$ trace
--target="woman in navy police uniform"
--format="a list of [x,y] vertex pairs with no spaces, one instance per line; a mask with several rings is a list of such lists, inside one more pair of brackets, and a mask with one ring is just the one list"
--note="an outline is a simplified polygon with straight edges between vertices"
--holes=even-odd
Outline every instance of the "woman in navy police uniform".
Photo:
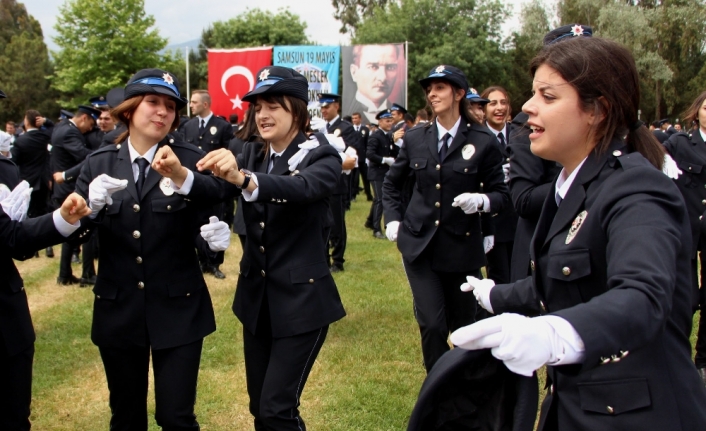
[[[441,65],[431,70],[428,76],[420,81],[435,117],[433,122],[410,129],[405,135],[399,155],[387,174],[383,184],[383,200],[388,240],[397,241],[413,296],[415,315],[420,328],[425,366],[428,372],[440,356],[450,349],[447,342],[449,332],[475,321],[475,302],[472,297],[459,291],[457,287],[469,272],[479,277],[481,269],[486,263],[480,213],[497,212],[508,204],[509,199],[502,169],[503,158],[493,134],[470,116],[466,96],[468,86],[465,75],[453,66]],[[414,177],[415,183],[409,205],[405,211],[402,204],[402,190],[411,173]]]
[[[94,229],[100,237],[100,264],[93,292],[95,296],[91,340],[98,346],[104,366],[110,392],[111,430],[139,431],[147,429],[147,391],[150,354],[154,370],[156,420],[163,430],[199,430],[194,411],[197,381],[203,338],[215,330],[215,320],[211,300],[195,252],[196,247],[210,254],[227,247],[229,232],[227,225],[222,222],[205,225],[210,241],[204,242],[199,233],[199,220],[204,220],[202,211],[222,199],[224,182],[212,176],[197,173],[196,162],[206,153],[167,134],[176,128],[179,120],[176,114],[186,103],[179,93],[177,79],[167,71],[146,68],[134,74],[125,88],[125,99],[112,113],[128,127],[116,144],[99,149],[88,158],[77,181],[76,192],[87,198],[94,213]],[[175,155],[181,160],[181,169],[165,170],[162,160]]]
[[691,231],[683,199],[676,186],[660,170],[664,161],[664,149],[638,120],[639,80],[634,61],[628,49],[605,39],[580,37],[581,25],[566,30],[566,40],[546,46],[531,63],[534,95],[523,107],[533,132],[530,136],[532,153],[564,166],[545,203],[530,248],[532,276],[514,283],[494,286],[492,280],[469,279],[462,289],[473,291],[482,306],[497,315],[456,331],[450,338],[458,346],[471,349],[487,348],[513,372],[528,375],[546,364],[549,389],[541,410],[539,430],[706,430],[706,391],[691,360],[689,338],[692,324]]
[[329,325],[346,315],[327,263],[327,243],[332,223],[328,201],[336,186],[341,172],[342,161],[336,150],[321,136],[309,141],[304,133],[308,122],[308,83],[305,77],[292,69],[270,65],[259,72],[255,88],[242,99],[254,105],[256,123],[263,142],[247,142],[237,160],[229,150],[215,150],[199,163],[200,168],[210,170],[243,190],[243,213],[247,231],[247,237],[233,309],[243,325],[244,352],[250,407],[256,431],[306,430],[298,410],[299,400],[309,373],[327,335]]

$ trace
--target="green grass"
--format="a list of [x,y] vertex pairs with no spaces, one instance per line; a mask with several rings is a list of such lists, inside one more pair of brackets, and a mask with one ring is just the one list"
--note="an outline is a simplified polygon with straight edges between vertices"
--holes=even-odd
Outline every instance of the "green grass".
[[[411,296],[396,246],[388,241],[374,239],[370,230],[362,228],[370,207],[363,194],[347,214],[348,238],[345,272],[334,275],[348,315],[331,326],[328,337],[313,369],[302,397],[301,413],[310,430],[344,431],[357,430],[373,431],[404,430],[425,374],[422,361],[418,329],[413,316]],[[90,332],[93,295],[90,290],[55,285],[59,256],[48,260],[41,252],[42,258],[17,263],[27,285],[37,336],[34,372],[32,418],[34,430],[73,431],[107,429],[110,417],[107,386],[98,350],[90,341]],[[218,329],[205,340],[200,372],[196,412],[203,431],[252,430],[252,419],[248,411],[248,398],[245,386],[241,326],[231,310],[241,251],[238,239],[233,237],[223,267],[228,279],[220,281],[210,276],[206,278],[213,301]],[[154,400],[150,389],[150,430],[159,430],[154,420]],[[80,266],[74,265],[74,273],[80,272]]]

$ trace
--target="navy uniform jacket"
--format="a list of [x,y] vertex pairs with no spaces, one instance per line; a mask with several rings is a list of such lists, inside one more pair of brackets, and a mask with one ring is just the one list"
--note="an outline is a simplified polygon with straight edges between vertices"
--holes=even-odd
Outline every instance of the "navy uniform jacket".
[[94,151],[101,147],[102,140],[106,134],[99,127],[95,127],[83,136],[86,138],[87,145],[90,150]]
[[678,165],[682,173],[676,181],[677,186],[682,194],[686,203],[688,217],[690,221],[692,237],[692,259],[696,258],[697,250],[703,250],[703,243],[700,238],[701,225],[706,222],[702,219],[706,212],[706,144],[701,137],[701,133],[697,129],[690,138],[687,134],[682,132],[674,134],[664,144],[666,149]]
[[[517,213],[512,205],[507,205],[503,210],[498,212],[496,216],[491,219],[494,226],[494,239],[496,243],[501,242],[513,242],[516,234],[518,219]],[[507,123],[507,136],[504,137],[506,144],[504,147],[496,139],[496,143],[503,157],[503,164],[511,163],[510,157],[511,153],[510,146],[513,142],[518,128],[512,123]]]
[[[370,135],[370,131],[367,126],[361,124],[360,129],[357,133],[359,134],[359,137],[357,145],[355,148],[359,157],[359,164],[364,163],[366,156],[367,147],[368,141]],[[353,129],[355,132],[355,125]]]
[[[386,222],[401,221],[397,243],[403,257],[413,262],[427,247],[431,247],[434,269],[440,271],[456,272],[477,270],[486,264],[481,226],[481,217],[479,213],[467,215],[459,208],[451,206],[455,197],[463,193],[480,193],[481,183],[490,203],[491,212],[501,211],[510,202],[501,167],[503,160],[494,135],[485,127],[475,124],[465,123],[462,119],[457,132],[448,150],[444,161],[440,163],[438,152],[438,131],[436,123],[415,127],[406,132],[399,156],[388,173],[383,184],[383,203]],[[401,191],[411,172],[416,179],[410,203],[405,213],[401,203]],[[469,158],[470,147],[463,151],[467,145],[475,149]]]
[[[92,152],[87,146],[85,138],[71,121],[67,120],[58,124],[54,129],[51,140],[52,147],[50,159],[51,172],[64,172],[79,164]],[[76,179],[70,175],[66,175],[64,184],[54,184],[52,197],[57,200],[62,201],[74,190],[74,184],[71,183]]]
[[399,153],[399,148],[393,142],[391,133],[385,132],[380,128],[369,136],[366,152],[366,158],[371,162],[368,166],[368,181],[382,181],[389,169],[388,165],[382,162],[383,157],[391,157],[396,158]]
[[206,209],[222,199],[224,182],[212,176],[198,173],[194,165],[205,154],[195,147],[174,139],[169,135],[158,146],[170,145],[183,165],[194,172],[194,184],[188,197],[176,193],[166,196],[159,184],[162,177],[150,168],[145,179],[141,197],[137,195],[128,147],[126,143],[101,148],[88,157],[77,182],[76,191],[87,199],[91,180],[104,173],[114,178],[129,180],[127,188],[112,195],[113,202],[101,211],[93,226],[100,238],[100,263],[94,290],[95,294],[92,333],[92,340],[96,345],[113,347],[150,346],[156,350],[187,344],[203,338],[215,330],[215,320],[210,296],[194,249],[208,249],[200,234],[201,209]]
[[[513,206],[518,215],[518,219],[514,242],[511,266],[511,281],[523,279],[529,275],[530,267],[530,243],[545,200],[548,194],[553,194],[555,189],[555,180],[562,167],[556,162],[542,159],[532,153],[528,136],[530,132],[528,128],[516,127],[507,150],[510,155],[510,180],[509,185]],[[526,117],[520,121],[526,122]]]
[[491,291],[490,300],[496,314],[509,311],[529,315],[551,313],[567,320],[576,330],[585,344],[583,364],[547,367],[549,378],[553,384],[545,401],[539,430],[555,429],[550,426],[542,427],[549,406],[555,401],[559,429],[584,430],[706,430],[706,390],[691,359],[689,337],[692,325],[691,233],[683,199],[673,182],[637,153],[629,154],[621,141],[614,141],[607,153],[589,155],[557,211],[554,193],[548,194],[531,246],[532,276],[512,284],[498,285]]
[[213,114],[207,123],[202,134],[199,130],[199,126],[200,118],[197,116],[186,122],[183,126],[182,132],[184,136],[185,141],[198,147],[207,153],[220,148],[228,149],[229,143],[233,136],[233,129],[230,123],[214,114]]
[[[246,235],[246,231],[242,208],[242,197],[237,197],[237,205],[233,221],[233,232],[239,235]],[[228,148],[236,157],[242,153],[244,148],[245,141],[237,137],[233,137],[230,142]]]
[[5,184],[11,192],[20,182],[20,173],[19,169],[13,161],[4,156],[0,155],[0,184]]
[[[360,139],[352,124],[338,117],[335,122],[332,123],[328,129],[330,134],[336,134],[336,130],[339,130],[339,134],[343,139],[346,149],[349,147],[353,147],[357,151]],[[347,181],[348,175],[342,172],[339,178],[338,184],[334,194],[349,194],[349,182]]]
[[11,356],[20,352],[31,346],[35,339],[27,298],[22,278],[14,264],[13,259],[23,260],[32,257],[35,251],[64,241],[65,239],[56,229],[53,223],[52,214],[26,220],[21,223],[13,221],[0,209],[0,241],[2,245],[0,252],[0,305],[0,332],[8,353]]
[[20,177],[28,182],[32,188],[36,191],[40,189],[46,189],[50,177],[49,170],[49,156],[48,145],[51,139],[51,130],[43,129],[33,129],[19,136],[15,141],[12,151],[13,160],[18,166],[20,170]]
[[328,267],[326,251],[330,228],[330,212],[328,198],[333,192],[341,172],[341,160],[336,150],[327,144],[310,151],[293,172],[289,171],[288,160],[299,150],[298,145],[307,139],[301,132],[287,148],[271,172],[266,174],[268,161],[263,161],[263,143],[247,142],[243,152],[237,159],[239,166],[256,174],[259,185],[259,196],[256,202],[242,201],[247,233],[247,242],[241,263],[233,310],[248,331],[256,333],[259,314],[265,297],[270,310],[272,337],[287,337],[318,329],[342,318],[345,314],[336,285]]

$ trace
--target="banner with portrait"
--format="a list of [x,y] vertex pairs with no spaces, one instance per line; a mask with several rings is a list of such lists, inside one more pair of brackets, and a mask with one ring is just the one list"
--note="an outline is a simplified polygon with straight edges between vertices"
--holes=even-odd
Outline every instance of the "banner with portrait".
[[318,95],[322,93],[338,93],[340,58],[340,46],[275,46],[273,56],[273,64],[294,69],[306,77],[309,83],[309,100],[308,109],[311,116],[322,117],[318,103]]
[[343,66],[342,81],[343,79],[342,110],[342,116],[360,113],[363,124],[376,123],[375,116],[379,111],[389,108],[394,102],[406,107],[407,75],[407,62],[405,50],[405,44],[381,44],[377,45],[358,45],[341,47]]

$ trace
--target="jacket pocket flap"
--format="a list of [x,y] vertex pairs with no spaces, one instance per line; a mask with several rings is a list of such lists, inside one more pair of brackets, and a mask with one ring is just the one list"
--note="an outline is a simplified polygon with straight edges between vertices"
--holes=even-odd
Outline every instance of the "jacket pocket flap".
[[18,293],[18,292],[22,291],[24,286],[22,278],[18,276],[11,276],[11,278],[9,282],[10,291],[14,293]]
[[205,282],[202,276],[196,276],[192,277],[188,277],[188,278],[170,283],[167,286],[169,294],[169,297],[173,297],[190,296],[191,294],[200,290],[205,286]]
[[410,168],[416,170],[425,169],[427,164],[427,159],[419,158],[414,158],[416,159],[411,159],[409,163]]
[[404,219],[404,225],[411,233],[416,235],[420,233],[423,225],[423,221],[417,218],[411,216],[407,214]]
[[151,201],[152,211],[156,213],[169,213],[177,211],[182,209],[186,207],[186,202],[182,196],[176,194],[171,196],[162,198],[156,198]]
[[118,214],[120,211],[122,200],[116,200],[114,199],[112,204],[107,206],[106,209],[106,215],[111,215]]
[[250,263],[242,258],[240,265],[239,275],[244,276],[242,277],[247,277],[248,274],[250,270]]
[[646,378],[634,378],[625,380],[602,382],[578,383],[578,386],[581,408],[586,411],[611,415],[619,414],[651,406],[651,399],[649,391],[649,386]]
[[92,290],[95,295],[97,299],[103,299],[112,300],[116,299],[118,290],[118,284],[113,282],[109,280],[98,278]]
[[552,278],[565,281],[572,281],[591,274],[590,250],[586,249],[578,249],[550,254],[547,275]]
[[293,284],[302,283],[310,283],[314,280],[317,280],[331,274],[330,270],[325,262],[316,263],[296,268],[290,270],[290,279]]
[[453,164],[453,170],[458,173],[465,174],[476,174],[478,168],[476,163],[470,163],[467,161],[458,161]]
[[689,173],[700,174],[703,168],[703,165],[696,164],[683,161],[681,161],[677,163],[679,167],[684,173]]

